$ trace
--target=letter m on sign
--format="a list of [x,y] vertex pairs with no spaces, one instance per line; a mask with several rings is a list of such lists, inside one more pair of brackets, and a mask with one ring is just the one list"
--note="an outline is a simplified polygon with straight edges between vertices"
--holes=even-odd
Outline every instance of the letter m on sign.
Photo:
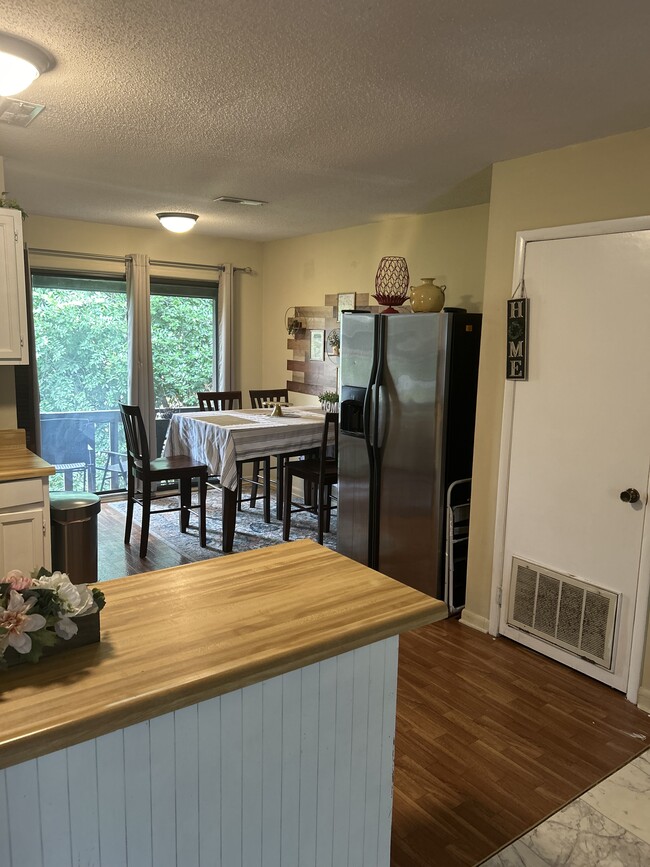
[[528,338],[529,316],[529,298],[520,298],[507,300],[507,345],[506,378],[510,380],[528,380]]

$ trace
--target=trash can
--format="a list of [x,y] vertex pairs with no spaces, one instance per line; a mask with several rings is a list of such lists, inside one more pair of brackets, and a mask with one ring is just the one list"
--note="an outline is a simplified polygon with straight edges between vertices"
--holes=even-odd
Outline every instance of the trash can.
[[50,495],[50,504],[52,547],[52,570],[66,572],[73,584],[96,582],[98,577],[97,541],[97,516],[101,508],[100,498],[95,493],[53,492]]

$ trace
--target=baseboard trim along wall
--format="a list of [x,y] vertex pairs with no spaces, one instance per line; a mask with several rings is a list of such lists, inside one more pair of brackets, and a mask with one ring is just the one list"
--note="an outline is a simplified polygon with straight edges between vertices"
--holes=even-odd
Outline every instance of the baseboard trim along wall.
[[638,693],[638,697],[637,706],[643,711],[650,713],[650,688],[644,687],[640,687]]
[[487,633],[489,628],[489,619],[470,611],[466,608],[462,610],[461,619],[461,623],[484,633]]

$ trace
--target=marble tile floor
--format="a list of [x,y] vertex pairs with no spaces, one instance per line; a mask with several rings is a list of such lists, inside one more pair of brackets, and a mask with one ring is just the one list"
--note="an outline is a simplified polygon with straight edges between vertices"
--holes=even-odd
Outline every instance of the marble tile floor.
[[573,867],[648,867],[650,863],[650,749],[635,759],[483,863],[482,867]]

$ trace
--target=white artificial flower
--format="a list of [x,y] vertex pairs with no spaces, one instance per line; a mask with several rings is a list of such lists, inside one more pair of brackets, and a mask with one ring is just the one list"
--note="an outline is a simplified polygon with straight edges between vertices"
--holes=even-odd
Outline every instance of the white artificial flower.
[[35,581],[34,585],[55,591],[62,602],[62,612],[71,617],[92,613],[95,605],[92,592],[86,584],[73,584],[66,573],[55,572],[50,576],[43,576]]
[[69,640],[77,634],[78,630],[78,626],[68,617],[63,617],[57,621],[54,628],[55,628],[56,635],[65,640]]

